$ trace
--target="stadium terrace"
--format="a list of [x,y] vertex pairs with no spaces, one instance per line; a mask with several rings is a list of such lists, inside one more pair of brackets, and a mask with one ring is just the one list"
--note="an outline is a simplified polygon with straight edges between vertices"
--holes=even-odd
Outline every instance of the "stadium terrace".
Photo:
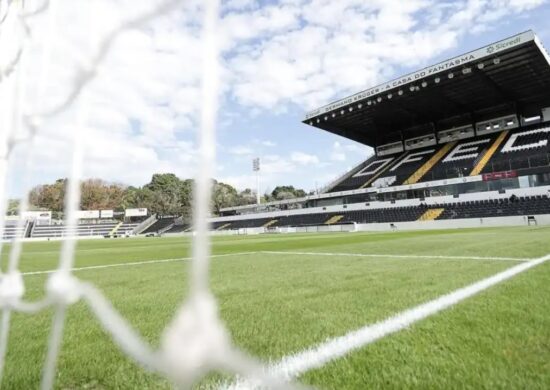
[[373,147],[375,154],[313,195],[298,199],[222,209],[222,216],[212,219],[214,229],[222,231],[256,230],[260,231],[364,229],[368,230],[457,226],[477,226],[490,223],[519,225],[530,223],[547,223],[550,212],[550,150],[548,146],[550,134],[550,58],[534,31],[527,31],[347,97],[307,113],[303,123]]
[[[316,193],[302,198],[221,209],[220,215],[210,218],[212,231],[221,234],[249,234],[273,232],[346,231],[444,228],[538,224],[550,224],[550,58],[534,31],[527,31],[398,78],[326,105],[306,114],[304,124],[371,146],[375,153]],[[190,221],[182,216],[152,215],[118,219],[81,218],[80,228],[74,232],[36,220],[25,224],[9,221],[4,239],[23,236],[32,238],[61,237],[68,235],[113,237],[131,235],[181,234],[193,230]]]

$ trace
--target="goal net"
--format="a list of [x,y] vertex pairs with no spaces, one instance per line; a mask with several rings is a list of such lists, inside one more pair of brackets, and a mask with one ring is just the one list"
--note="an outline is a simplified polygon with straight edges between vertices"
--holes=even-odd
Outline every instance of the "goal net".
[[[257,360],[240,351],[232,342],[230,335],[219,316],[216,301],[209,287],[210,241],[207,222],[209,210],[215,151],[215,132],[219,85],[217,22],[220,10],[219,0],[157,0],[151,1],[115,0],[0,0],[0,237],[3,237],[10,186],[25,194],[19,205],[19,216],[28,209],[28,194],[34,175],[40,174],[45,155],[56,150],[55,163],[66,168],[68,181],[64,202],[64,222],[69,232],[76,227],[80,198],[80,181],[88,164],[102,164],[101,156],[89,159],[87,148],[93,130],[102,114],[115,116],[121,101],[131,100],[136,91],[144,95],[156,93],[155,85],[142,86],[148,80],[124,79],[122,73],[132,71],[132,64],[124,55],[137,40],[144,39],[143,31],[155,31],[157,39],[149,44],[162,48],[178,46],[178,42],[162,24],[169,19],[191,26],[199,39],[200,69],[180,69],[182,61],[174,63],[172,72],[200,71],[198,121],[197,132],[198,146],[194,212],[193,260],[190,266],[191,279],[190,293],[164,331],[160,348],[149,345],[113,307],[98,288],[73,274],[76,240],[69,238],[62,242],[57,270],[46,279],[44,299],[36,302],[26,301],[24,280],[19,268],[23,242],[17,237],[8,247],[0,242],[0,251],[9,259],[3,266],[0,281],[0,382],[9,345],[11,315],[15,312],[31,314],[53,307],[54,313],[42,374],[41,389],[49,389],[55,386],[56,364],[62,341],[67,308],[77,302],[84,300],[117,347],[145,369],[161,374],[179,387],[188,388],[212,371],[230,372],[238,378],[225,387],[288,388],[284,378],[277,378]],[[122,151],[109,149],[111,135],[94,132],[94,137],[104,137],[105,156]],[[107,85],[117,85],[110,91],[97,92]],[[107,102],[97,97],[112,94],[112,100]],[[112,71],[118,66],[120,73]]]

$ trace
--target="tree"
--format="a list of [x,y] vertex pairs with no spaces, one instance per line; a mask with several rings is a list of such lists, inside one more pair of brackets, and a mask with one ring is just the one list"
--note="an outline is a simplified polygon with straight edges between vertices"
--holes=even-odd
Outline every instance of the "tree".
[[238,194],[236,207],[237,206],[248,205],[255,204],[257,200],[256,197],[256,193],[254,192],[250,189],[245,189]]
[[67,183],[67,179],[59,179],[54,182],[56,183],[36,186],[31,191],[29,195],[29,203],[32,205],[42,209],[51,210],[55,212],[62,212],[64,207],[64,196]]
[[123,196],[127,188],[119,184],[110,184],[98,179],[90,179],[85,181],[81,185],[81,209],[86,210],[120,209]]
[[212,206],[214,214],[219,215],[220,209],[228,207],[232,207],[237,205],[238,195],[237,190],[233,187],[231,185],[215,181],[214,182],[213,187]]
[[[186,219],[190,217],[192,208],[192,200],[194,189],[194,183],[192,179],[183,180],[171,173],[153,174],[150,182],[142,187],[127,187],[121,184],[109,183],[99,179],[89,179],[82,182],[81,187],[81,210],[94,210],[111,209],[119,211],[129,208],[146,208],[152,213],[164,215],[181,215]],[[39,185],[32,189],[29,200],[32,208],[51,210],[55,213],[63,212],[64,206],[64,197],[68,179],[58,179],[52,184]],[[214,180],[211,204],[213,213],[218,215],[222,208],[253,204],[256,202],[256,194],[252,189],[246,189],[239,192],[231,185]],[[261,201],[266,202],[276,200],[289,199],[306,196],[305,192],[292,186],[278,186],[270,194],[266,192]],[[14,202],[13,209],[17,208]]]
[[301,189],[296,189],[292,186],[278,186],[272,191],[271,195],[273,200],[280,200],[298,198],[306,196],[306,192]]
[[19,211],[20,204],[20,200],[18,199],[9,199],[8,202],[7,215],[17,215]]

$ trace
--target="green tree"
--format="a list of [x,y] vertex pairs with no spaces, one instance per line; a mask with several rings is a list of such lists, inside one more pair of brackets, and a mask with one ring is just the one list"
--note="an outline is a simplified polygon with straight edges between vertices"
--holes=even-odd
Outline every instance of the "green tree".
[[257,200],[256,197],[256,193],[254,192],[250,189],[245,189],[238,194],[236,207],[237,206],[255,204]]
[[10,215],[17,215],[19,211],[20,204],[20,200],[18,199],[9,199],[8,203],[7,214]]
[[220,209],[228,207],[232,207],[238,205],[238,194],[237,190],[233,187],[231,185],[215,181],[214,182],[213,187],[212,206],[214,214],[219,215]]
[[277,186],[271,193],[272,200],[280,200],[298,198],[307,196],[305,190],[293,188],[295,186]]

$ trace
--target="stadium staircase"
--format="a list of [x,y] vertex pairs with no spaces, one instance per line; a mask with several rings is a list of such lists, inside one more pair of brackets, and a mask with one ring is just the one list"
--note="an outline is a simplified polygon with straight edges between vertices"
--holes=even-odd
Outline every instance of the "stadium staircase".
[[492,145],[476,165],[470,174],[470,176],[476,176],[480,174],[491,159],[502,143],[506,138],[509,133],[507,130],[502,132]]
[[109,234],[109,237],[111,237],[115,236],[118,230],[123,224],[123,222],[119,222],[111,231]]
[[458,143],[456,142],[451,142],[446,144],[434,155],[423,165],[412,175],[403,183],[404,185],[415,184],[419,182],[443,157]]
[[167,230],[174,226],[175,222],[175,218],[173,217],[154,217],[156,218],[155,222],[151,224],[151,225],[141,232],[142,234],[153,233],[162,233]]
[[276,224],[277,222],[278,224],[278,220],[276,219],[274,219],[270,221],[263,225],[262,227],[267,228],[272,226]]
[[335,215],[330,218],[323,224],[328,225],[332,225],[337,223],[341,221],[344,217],[343,215]]
[[25,229],[25,232],[24,237],[27,238],[31,237],[32,232],[35,222],[31,220],[30,221],[29,220]]
[[231,226],[233,224],[229,223],[225,223],[227,224],[224,224],[218,227],[216,230],[224,230]]
[[175,221],[177,222],[168,230],[163,233],[166,233],[170,234],[188,232],[192,230],[192,225],[183,221],[181,218]]
[[418,220],[419,221],[431,221],[435,220],[442,215],[445,210],[444,208],[438,208],[434,209],[430,209],[425,212]]
[[157,221],[157,214],[153,214],[150,216],[145,220],[137,225],[134,229],[132,233],[138,235],[136,234],[140,234],[144,232]]

